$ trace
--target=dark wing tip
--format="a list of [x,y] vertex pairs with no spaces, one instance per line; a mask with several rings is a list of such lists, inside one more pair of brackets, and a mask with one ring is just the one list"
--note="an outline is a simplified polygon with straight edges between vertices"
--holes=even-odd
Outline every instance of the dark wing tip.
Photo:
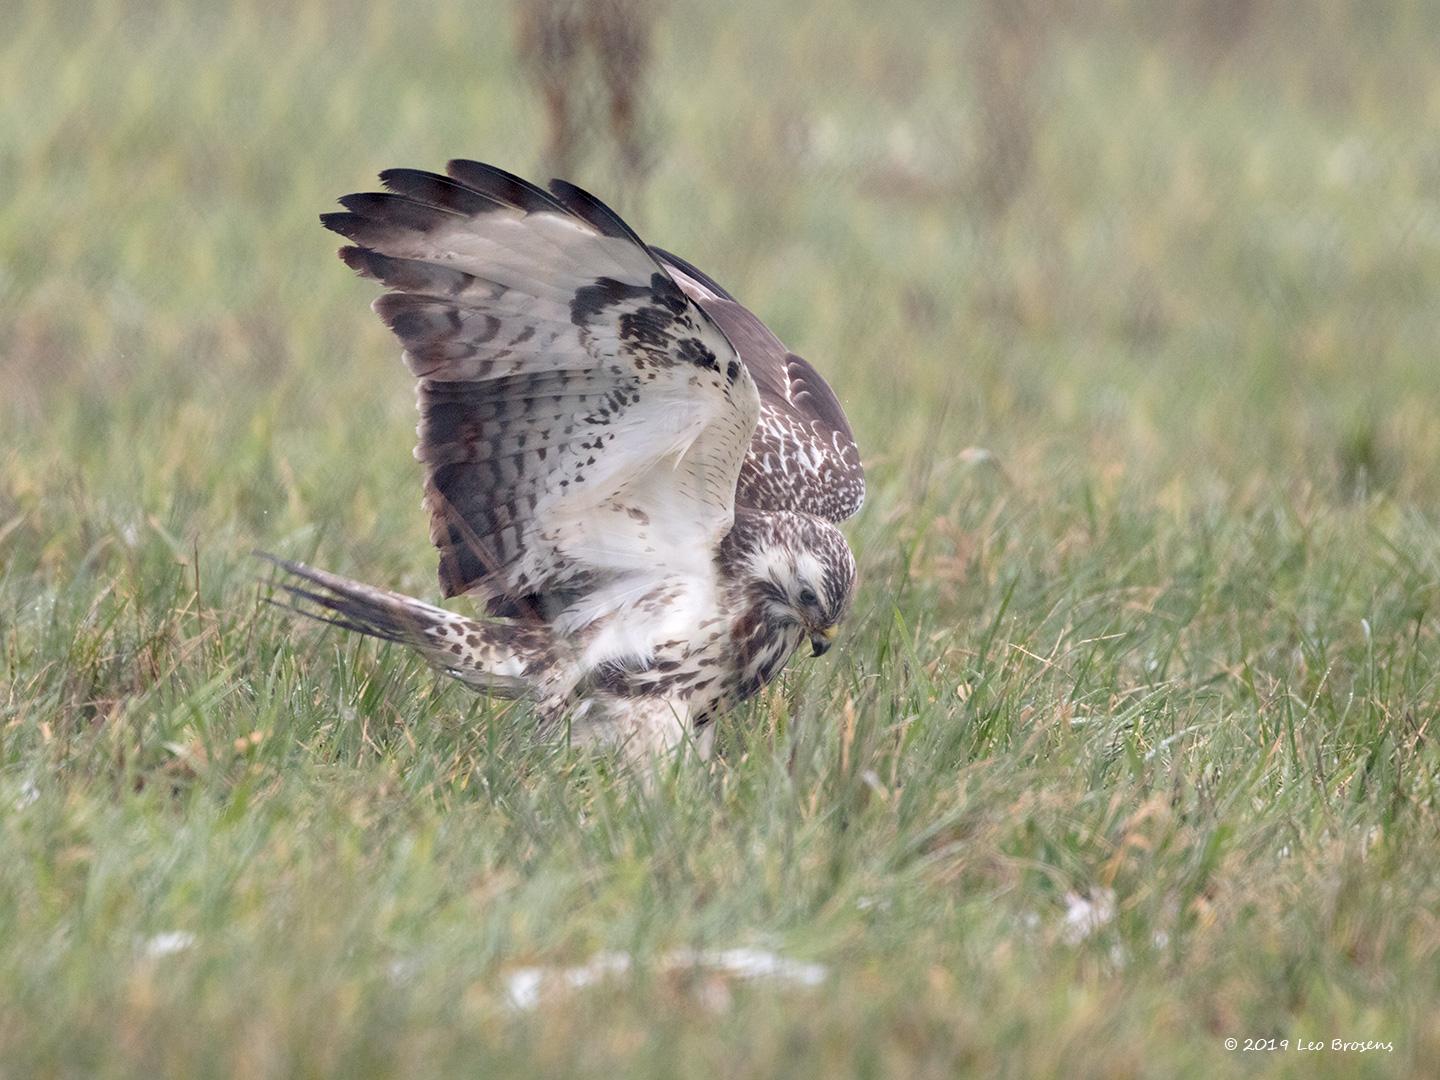
[[338,201],[347,211],[369,221],[388,226],[425,232],[443,224],[454,221],[457,215],[455,211],[394,192],[361,192],[343,196]]
[[382,171],[379,175],[382,184],[391,192],[443,209],[469,216],[474,216],[502,208],[506,204],[452,178],[431,172],[407,168],[393,168]]
[[358,274],[365,276],[375,276],[370,271],[370,258],[374,253],[369,249],[353,245],[344,245],[337,250],[337,255],[344,263]]
[[627,239],[648,251],[649,249],[631,227],[616,213],[599,199],[575,185],[561,179],[551,179],[549,186],[551,192],[567,211],[594,227],[604,235],[614,238]]
[[323,227],[349,239],[357,239],[353,234],[363,228],[363,219],[353,213],[336,211],[319,215],[319,219]]
[[366,192],[346,195],[338,200],[345,210],[319,215],[322,226],[356,243],[369,247],[384,247],[409,234],[427,234],[443,228],[458,219],[459,215],[454,211],[391,192]]
[[493,165],[468,159],[453,159],[446,164],[446,172],[450,179],[495,202],[528,212],[551,211],[563,212],[564,208],[550,195],[534,184],[514,174]]

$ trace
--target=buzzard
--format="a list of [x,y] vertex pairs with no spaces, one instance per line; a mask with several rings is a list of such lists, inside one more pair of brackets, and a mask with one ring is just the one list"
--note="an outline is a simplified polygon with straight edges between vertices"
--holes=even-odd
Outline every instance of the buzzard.
[[716,717],[758,692],[808,638],[816,657],[828,649],[851,602],[856,573],[853,555],[835,524],[858,511],[865,493],[859,453],[839,401],[821,377],[724,289],[690,263],[646,243],[612,210],[577,186],[555,179],[546,191],[494,166],[458,159],[442,175],[405,168],[380,173],[385,192],[347,195],[321,222],[352,242],[338,252],[345,264],[389,288],[372,306],[404,346],[404,361],[418,381],[418,459],[424,464],[424,498],[444,596],[471,595],[487,607],[479,619],[281,559],[293,608],[325,622],[414,648],[435,666],[481,692],[532,699],[547,724],[566,724],[578,744],[621,745],[628,756],[643,758],[691,738],[708,754]]

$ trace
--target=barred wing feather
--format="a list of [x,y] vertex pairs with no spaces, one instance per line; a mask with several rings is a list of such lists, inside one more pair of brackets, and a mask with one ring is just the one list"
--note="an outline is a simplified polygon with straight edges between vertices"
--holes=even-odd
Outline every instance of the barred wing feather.
[[691,568],[708,559],[733,522],[736,481],[760,412],[756,383],[715,321],[684,293],[652,253],[612,211],[580,189],[556,181],[549,193],[490,165],[454,160],[443,175],[403,169],[381,173],[386,192],[347,196],[323,223],[353,242],[340,253],[350,267],[392,289],[373,306],[404,345],[406,363],[419,380],[419,458],[426,467],[426,500],[445,596],[472,591],[495,602],[584,588],[614,573]]

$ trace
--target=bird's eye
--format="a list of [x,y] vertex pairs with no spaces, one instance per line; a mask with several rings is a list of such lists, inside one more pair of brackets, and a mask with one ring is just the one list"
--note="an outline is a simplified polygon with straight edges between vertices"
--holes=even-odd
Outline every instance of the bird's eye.
[[806,607],[815,605],[817,601],[817,596],[813,589],[806,587],[799,593],[799,601],[801,605]]

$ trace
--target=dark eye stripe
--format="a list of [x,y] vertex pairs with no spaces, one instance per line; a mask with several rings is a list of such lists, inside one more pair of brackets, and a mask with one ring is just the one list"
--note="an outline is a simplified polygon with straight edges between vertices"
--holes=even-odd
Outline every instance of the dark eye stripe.
[[784,590],[778,585],[772,582],[761,582],[761,591],[767,600],[783,605],[788,604],[788,598]]

